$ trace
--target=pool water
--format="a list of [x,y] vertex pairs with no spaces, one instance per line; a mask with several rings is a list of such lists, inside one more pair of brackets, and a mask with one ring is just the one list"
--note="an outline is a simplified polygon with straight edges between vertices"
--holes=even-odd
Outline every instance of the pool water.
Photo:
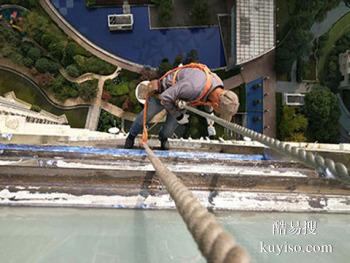
[[134,26],[132,31],[116,32],[110,32],[108,27],[107,18],[108,14],[122,14],[122,7],[100,7],[90,9],[86,7],[85,0],[65,1],[67,0],[53,0],[51,1],[61,15],[78,31],[89,40],[105,50],[117,56],[142,65],[149,65],[157,68],[163,59],[166,58],[172,63],[178,54],[186,55],[190,50],[196,50],[198,54],[200,62],[206,64],[212,68],[217,68],[226,66],[224,51],[221,39],[220,30],[218,26],[210,27],[159,29],[150,29],[149,20],[149,11],[147,6],[132,7],[131,12],[134,16]]

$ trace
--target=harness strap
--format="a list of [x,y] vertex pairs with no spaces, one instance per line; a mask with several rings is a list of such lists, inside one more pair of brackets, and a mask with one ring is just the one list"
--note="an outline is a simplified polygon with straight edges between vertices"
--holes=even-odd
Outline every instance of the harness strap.
[[148,105],[149,97],[150,96],[146,95],[144,107],[143,112],[143,130],[141,142],[142,146],[143,144],[147,144],[148,138],[147,121],[147,117]]
[[[172,85],[175,85],[177,76],[180,71],[180,70],[188,68],[195,68],[203,71],[206,75],[206,83],[204,88],[202,92],[199,97],[195,100],[191,102],[189,102],[189,105],[193,107],[203,105],[208,106],[212,106],[212,103],[203,101],[203,100],[209,92],[211,88],[212,84],[212,77],[216,77],[218,80],[218,77],[210,71],[210,69],[205,65],[198,63],[191,63],[186,65],[175,68],[169,71],[162,76],[159,80],[159,82],[160,82],[167,77],[172,74],[174,74],[172,80]],[[147,144],[148,139],[147,122],[148,100],[148,95],[147,95],[145,100],[143,116],[143,132],[141,142],[141,144]]]
[[203,105],[211,106],[211,103],[202,101],[210,91],[212,84],[212,77],[218,78],[217,77],[217,76],[213,74],[207,66],[199,63],[191,63],[186,65],[175,68],[169,71],[160,78],[159,81],[161,81],[167,77],[172,74],[174,74],[172,80],[172,85],[175,85],[177,76],[180,70],[188,68],[195,68],[203,71],[206,75],[206,83],[202,92],[197,99],[188,103],[192,106],[196,106]]

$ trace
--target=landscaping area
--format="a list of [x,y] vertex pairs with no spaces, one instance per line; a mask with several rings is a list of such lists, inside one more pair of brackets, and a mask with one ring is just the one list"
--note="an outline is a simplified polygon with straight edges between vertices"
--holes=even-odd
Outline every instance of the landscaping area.
[[102,99],[121,108],[125,111],[128,112],[138,113],[142,110],[142,106],[140,104],[137,100],[135,95],[135,91],[137,84],[143,80],[146,80],[147,76],[143,76],[148,73],[140,74],[129,72],[123,69],[116,79],[106,81],[105,84]]
[[47,100],[44,95],[40,92],[40,88],[17,74],[10,71],[0,69],[0,95],[2,96],[8,92],[14,91],[16,97],[20,99],[38,107],[39,108],[57,115],[65,114],[68,120],[71,127],[78,128],[84,128],[85,124],[86,117],[88,112],[88,107],[80,107],[76,109],[68,110],[64,110],[55,106]]
[[218,19],[217,14],[230,13],[225,2],[220,0],[196,0],[192,1],[182,0],[151,0],[156,5],[150,8],[151,28],[166,27],[171,27],[194,26],[218,25]]
[[340,72],[339,65],[339,54],[345,52],[350,49],[350,30],[334,43],[334,45],[332,49],[329,53],[326,60],[325,61],[324,70],[322,71],[322,75],[320,75],[320,80],[335,93],[339,92],[338,88],[340,84],[340,83],[343,79],[343,77]]
[[[100,74],[110,74],[115,71],[115,67],[99,59],[88,52],[66,36],[49,18],[43,10],[38,6],[37,1],[26,5],[31,10],[22,16],[23,21],[21,29],[13,28],[8,21],[4,21],[0,27],[0,57],[9,58],[13,63],[26,67],[31,70],[32,74],[42,88],[51,93],[62,102],[69,98],[75,98],[80,97],[87,101],[93,99],[96,95],[97,87],[95,82],[87,82],[80,85],[67,81],[59,72],[59,68],[64,68],[73,78],[88,72]],[[13,0],[12,3],[22,2]]]
[[327,143],[339,143],[339,125],[340,111],[337,99],[335,94],[325,87],[319,85],[315,85],[311,92],[307,93],[305,97],[305,104],[303,107],[287,106],[282,104],[282,93],[276,93],[276,105],[277,127],[277,138],[283,141],[295,141]]
[[348,13],[339,19],[327,33],[320,37],[319,46],[319,63],[318,61],[319,74],[322,76],[325,71],[325,66],[329,57],[329,56],[333,49],[334,51],[334,47],[337,41],[345,35],[350,32],[350,13]]
[[[56,97],[56,99],[63,102],[68,99],[80,97],[87,102],[92,100],[96,95],[97,80],[88,81],[81,84],[71,83],[60,74],[59,70],[63,69],[73,78],[89,72],[104,75],[110,74],[115,71],[115,67],[99,59],[88,52],[75,42],[67,37],[51,20],[40,7],[37,1],[25,1],[13,0],[6,3],[23,4],[31,11],[23,14],[23,23],[18,30],[10,25],[9,21],[3,21],[0,26],[0,57],[8,59],[19,66],[27,68],[39,86],[34,88],[25,88],[20,85],[15,85],[17,80],[6,81],[11,84],[3,85],[3,92],[14,90],[18,97],[35,105],[35,109],[44,109],[55,114],[65,113],[72,127],[84,127],[87,112],[87,108],[69,111],[63,111],[48,103],[38,89],[39,87]],[[162,60],[157,73],[147,69],[143,70],[140,75],[123,69],[119,76],[114,79],[105,82],[103,94],[103,99],[129,112],[137,113],[141,111],[142,107],[135,98],[135,87],[140,81],[161,76],[170,69],[182,63],[186,64],[199,61],[197,50],[192,49],[177,55],[172,61],[166,58]],[[193,116],[184,134],[193,138],[198,138],[206,135],[206,121],[201,121],[198,116]],[[116,124],[118,125],[120,121],[106,112],[102,112],[98,130],[105,131]],[[224,79],[239,73],[240,68],[238,67],[226,72],[222,70],[217,71],[218,75]],[[191,11],[191,25],[207,24],[207,22],[199,19],[201,15]],[[219,5],[217,1],[209,1],[206,10],[220,10],[224,4]],[[237,91],[241,100],[241,110],[245,105],[245,89],[243,84]],[[200,11],[199,1],[195,1],[192,5]],[[218,136],[223,136],[223,130],[218,129]],[[178,1],[185,5],[190,5],[185,1]],[[217,24],[216,14],[212,17]],[[213,4],[216,8],[210,8]],[[207,20],[207,13],[205,14]]]
[[318,22],[322,21],[325,17],[328,11],[339,5],[341,0],[324,1],[320,0],[312,1],[300,1],[292,0],[287,2],[283,1],[278,1],[276,5],[280,8],[277,14],[277,20],[281,24],[278,29],[277,38],[280,42],[276,51],[276,63],[275,67],[279,79],[284,80],[289,79],[289,77],[293,63],[298,60],[303,60],[307,63],[312,52],[313,41],[313,36],[310,30],[315,21]]

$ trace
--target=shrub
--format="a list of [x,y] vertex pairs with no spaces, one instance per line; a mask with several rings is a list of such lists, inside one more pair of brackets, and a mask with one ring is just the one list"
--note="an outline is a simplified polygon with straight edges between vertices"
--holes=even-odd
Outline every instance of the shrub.
[[186,57],[185,62],[187,64],[194,62],[198,62],[199,60],[198,56],[198,52],[196,50],[192,50],[188,52]]
[[166,57],[165,60],[164,58],[158,68],[158,75],[161,76],[165,74],[165,73],[171,69],[172,69],[172,65],[170,64],[168,59]]
[[29,57],[25,57],[24,59],[23,57],[23,62],[24,66],[29,67],[29,68],[33,66],[34,65],[34,61],[30,58]]
[[76,77],[80,76],[80,74],[79,69],[75,66],[77,65],[69,65],[66,69],[67,73],[72,77]]
[[284,141],[306,141],[306,138],[304,134],[305,133],[307,128],[308,122],[304,115],[296,113],[296,107],[284,106],[281,121],[279,125],[279,130],[281,138]]
[[312,91],[305,96],[305,102],[304,111],[305,115],[308,119],[309,124],[307,130],[307,136],[310,141],[316,141],[324,143],[335,143],[339,142],[339,125],[340,111],[336,95],[331,92],[328,88],[317,85],[315,85]]
[[40,72],[43,73],[48,72],[53,73],[57,73],[59,66],[58,67],[57,63],[51,61],[46,58],[41,58],[37,60],[35,64],[35,68]]
[[78,88],[79,96],[83,99],[89,101],[96,97],[97,91],[97,81],[88,81],[79,85]]
[[41,110],[40,106],[36,105],[32,105],[30,109],[31,110],[36,112],[40,112]]
[[191,14],[191,18],[194,25],[208,25],[209,23],[209,17],[210,17],[209,13],[209,9],[208,0],[194,0],[192,5]]
[[31,49],[30,47],[27,53],[27,56],[34,61],[38,60],[41,56],[41,52],[40,49],[39,49],[35,47],[31,47]]
[[89,7],[91,7],[96,4],[96,0],[86,0],[85,3],[86,1],[86,6]]

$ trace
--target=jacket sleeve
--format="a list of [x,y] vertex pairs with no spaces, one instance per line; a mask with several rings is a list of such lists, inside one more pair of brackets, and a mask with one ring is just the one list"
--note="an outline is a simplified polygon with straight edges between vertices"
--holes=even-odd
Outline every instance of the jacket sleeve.
[[175,117],[176,118],[177,118],[182,115],[182,110],[178,109],[176,105],[176,101],[179,100],[189,101],[188,94],[186,94],[186,90],[188,91],[192,90],[190,82],[183,80],[185,81],[179,81],[174,85],[164,91],[160,96],[161,102],[167,111],[169,113]]

